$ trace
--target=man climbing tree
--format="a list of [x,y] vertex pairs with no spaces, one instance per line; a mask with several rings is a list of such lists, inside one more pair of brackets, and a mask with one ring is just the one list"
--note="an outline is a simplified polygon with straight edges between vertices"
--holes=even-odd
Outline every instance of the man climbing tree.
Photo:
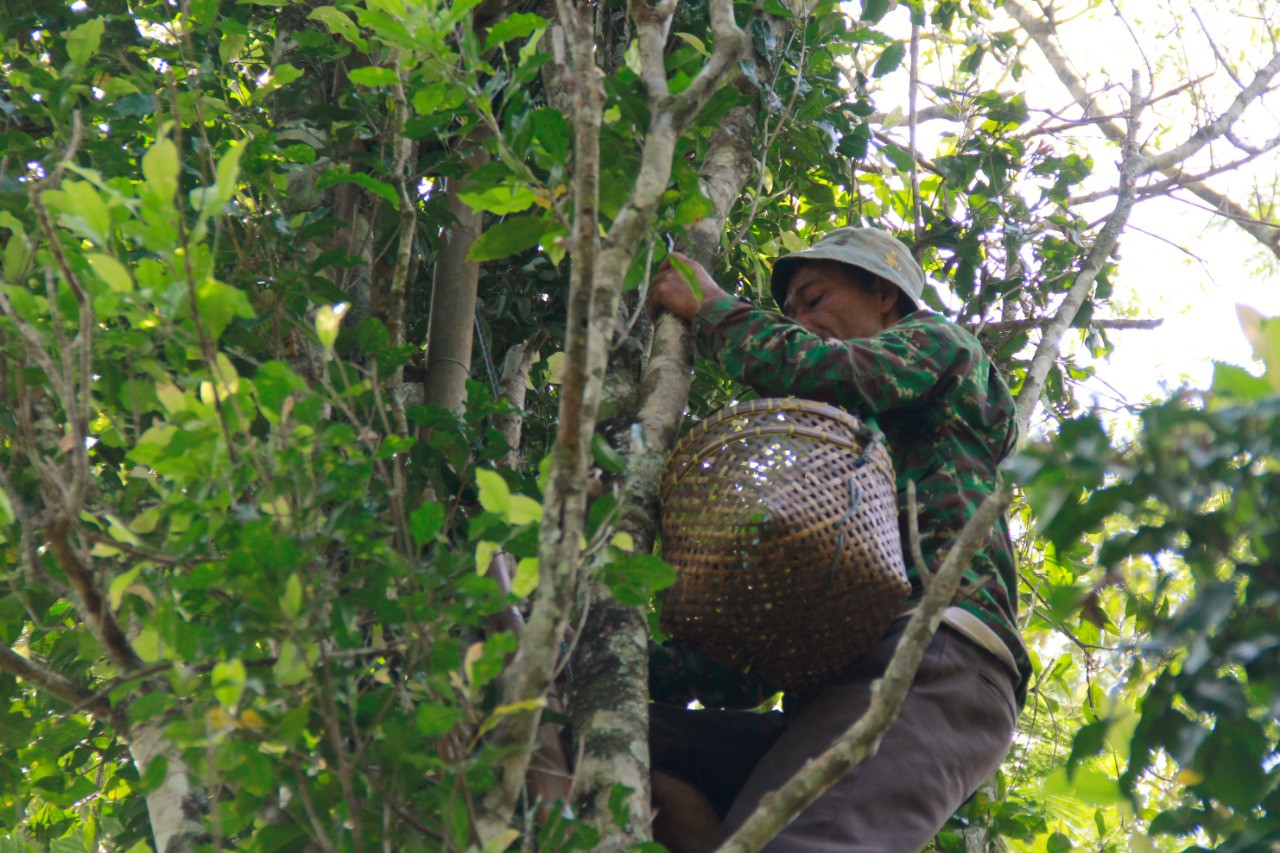
[[[701,354],[718,359],[731,376],[767,396],[793,395],[838,405],[880,427],[895,466],[903,545],[910,543],[907,491],[913,482],[917,498],[921,565],[909,567],[913,595],[880,642],[845,672],[785,701],[782,713],[686,709],[681,703],[712,689],[722,701],[725,676],[712,666],[690,667],[684,654],[667,650],[655,655],[651,737],[656,836],[675,851],[710,850],[744,823],[766,793],[777,788],[826,748],[863,714],[903,631],[907,613],[968,518],[996,487],[997,467],[1016,443],[1015,407],[1006,384],[972,335],[919,305],[925,276],[907,247],[881,229],[848,227],[835,230],[811,247],[776,261],[770,286],[781,315],[739,301],[717,285],[703,267],[678,254],[651,283],[650,312],[666,310],[691,323]],[[1000,762],[1009,747],[1031,667],[1016,628],[1016,570],[1004,518],[967,569],[968,591],[945,614],[897,720],[875,753],[813,803],[767,847],[772,851],[828,850],[892,851],[920,849]],[[697,296],[685,278],[690,269],[701,287]]]

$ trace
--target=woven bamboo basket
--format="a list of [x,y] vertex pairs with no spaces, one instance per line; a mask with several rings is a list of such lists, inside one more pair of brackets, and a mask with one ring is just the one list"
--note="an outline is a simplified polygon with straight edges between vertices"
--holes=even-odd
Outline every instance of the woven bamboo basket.
[[726,408],[697,426],[680,442],[666,466],[660,488],[663,558],[677,570],[677,580],[662,601],[662,628],[677,643],[739,672],[754,674],[772,689],[800,691],[848,667],[880,638],[907,597],[910,587],[904,570],[891,463],[877,432],[839,408],[794,398],[754,400]]

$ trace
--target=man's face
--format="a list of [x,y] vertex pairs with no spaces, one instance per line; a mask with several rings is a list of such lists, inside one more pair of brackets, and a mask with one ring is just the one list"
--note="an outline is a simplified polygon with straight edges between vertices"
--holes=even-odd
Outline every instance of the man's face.
[[791,279],[783,311],[784,315],[809,331],[824,338],[850,339],[871,337],[899,319],[896,307],[897,293],[894,287],[878,281],[864,285],[859,282],[854,272],[839,262],[824,260],[800,263]]

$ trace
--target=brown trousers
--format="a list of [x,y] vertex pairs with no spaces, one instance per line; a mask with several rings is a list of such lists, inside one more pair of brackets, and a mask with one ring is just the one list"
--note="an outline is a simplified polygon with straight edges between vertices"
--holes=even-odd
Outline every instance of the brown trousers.
[[[929,646],[899,717],[876,751],[812,804],[763,849],[769,853],[911,853],[922,848],[952,814],[1001,763],[1012,740],[1017,716],[1014,677],[994,656],[944,625]],[[861,716],[869,703],[871,682],[882,674],[902,633],[899,623],[861,660],[850,674],[811,693],[785,713],[693,710],[667,705],[651,704],[651,765],[701,790],[725,819],[725,838],[742,825],[766,793],[779,787],[810,758],[817,756]]]

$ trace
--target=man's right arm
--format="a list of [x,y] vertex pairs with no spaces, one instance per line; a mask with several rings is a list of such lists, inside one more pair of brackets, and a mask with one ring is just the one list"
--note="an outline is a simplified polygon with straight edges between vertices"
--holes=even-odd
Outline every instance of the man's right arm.
[[731,376],[767,396],[793,395],[841,405],[864,417],[904,407],[927,404],[971,369],[974,350],[943,324],[898,323],[871,338],[843,340],[821,338],[779,315],[727,297],[703,301],[691,326],[702,354],[717,359]]

